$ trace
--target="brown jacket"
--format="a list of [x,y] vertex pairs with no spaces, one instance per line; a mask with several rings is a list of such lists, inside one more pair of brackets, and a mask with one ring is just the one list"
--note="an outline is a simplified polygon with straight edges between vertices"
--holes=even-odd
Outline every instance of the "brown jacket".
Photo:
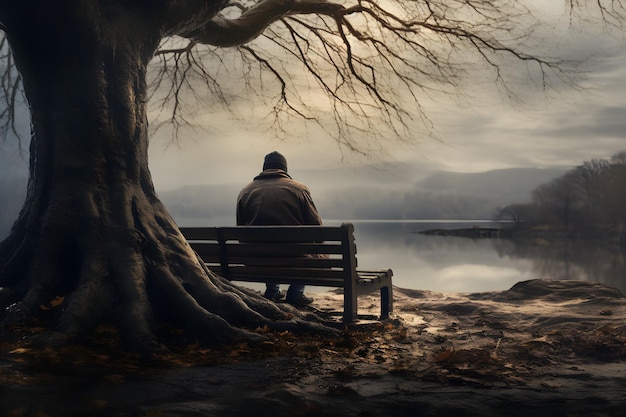
[[321,225],[322,221],[311,197],[309,189],[304,185],[292,179],[285,171],[277,169],[269,169],[262,172],[240,192],[237,202],[237,225]]

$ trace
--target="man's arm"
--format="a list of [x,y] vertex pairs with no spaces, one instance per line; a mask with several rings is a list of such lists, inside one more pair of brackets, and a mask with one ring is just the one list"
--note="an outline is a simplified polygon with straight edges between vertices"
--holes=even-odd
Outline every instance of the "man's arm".
[[237,226],[246,225],[246,223],[244,211],[243,206],[242,207],[240,196],[237,201],[236,210],[236,224]]
[[304,197],[303,210],[303,216],[305,224],[312,225],[322,225],[322,220],[315,205],[308,189],[303,192]]

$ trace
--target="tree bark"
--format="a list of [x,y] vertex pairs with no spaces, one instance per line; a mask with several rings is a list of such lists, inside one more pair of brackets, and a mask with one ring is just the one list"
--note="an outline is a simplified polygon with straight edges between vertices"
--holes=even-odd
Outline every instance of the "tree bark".
[[[208,271],[181,235],[176,224],[155,193],[148,165],[146,68],[161,39],[157,2],[142,10],[140,0],[127,7],[122,2],[102,8],[102,2],[37,2],[23,2],[2,11],[11,48],[23,78],[32,118],[32,133],[28,190],[24,206],[8,237],[0,245],[0,307],[7,307],[4,322],[6,329],[39,316],[51,317],[49,332],[42,336],[46,343],[64,343],[80,336],[101,322],[116,322],[132,347],[148,350],[164,348],[154,333],[160,323],[171,322],[208,342],[219,343],[237,338],[257,340],[263,337],[242,328],[266,327],[299,329],[304,323],[290,318],[297,314],[294,309],[276,306],[251,291],[239,288]],[[60,305],[50,305],[52,299],[63,300]]]

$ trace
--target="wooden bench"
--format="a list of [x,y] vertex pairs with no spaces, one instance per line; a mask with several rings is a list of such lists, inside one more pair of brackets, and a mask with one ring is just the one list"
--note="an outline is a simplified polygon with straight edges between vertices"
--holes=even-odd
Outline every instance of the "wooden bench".
[[338,226],[250,226],[228,227],[181,227],[182,233],[210,270],[230,280],[249,282],[273,282],[283,284],[301,284],[313,286],[342,287],[344,294],[344,304],[343,321],[349,323],[357,320],[357,296],[379,290],[381,299],[381,318],[387,318],[393,309],[392,270],[388,269],[361,271],[357,269],[356,246],[354,240],[354,226],[348,222]]

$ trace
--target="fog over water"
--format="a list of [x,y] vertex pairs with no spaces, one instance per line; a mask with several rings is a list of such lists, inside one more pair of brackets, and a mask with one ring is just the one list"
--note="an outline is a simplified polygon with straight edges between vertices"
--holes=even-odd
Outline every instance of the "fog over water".
[[448,228],[502,226],[495,223],[481,222],[421,222],[355,222],[355,235],[358,251],[359,266],[365,269],[387,266],[394,270],[394,286],[445,292],[474,292],[506,290],[519,281],[531,279],[588,280],[602,283],[619,289],[626,295],[626,248],[604,246],[598,242],[580,242],[570,241],[534,243],[507,239],[473,239],[458,237],[426,236],[417,232],[433,228]]

